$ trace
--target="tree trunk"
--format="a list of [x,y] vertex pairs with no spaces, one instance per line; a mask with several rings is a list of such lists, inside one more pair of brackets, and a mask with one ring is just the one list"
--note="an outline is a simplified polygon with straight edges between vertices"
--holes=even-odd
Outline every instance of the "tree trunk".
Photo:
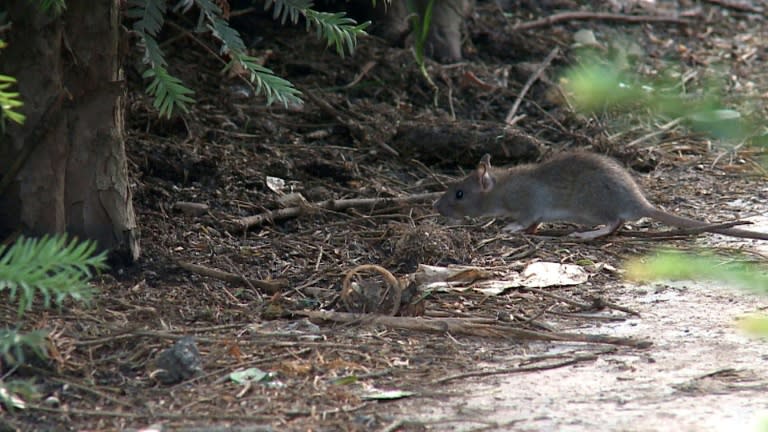
[[119,48],[120,24],[119,1],[67,0],[67,8],[59,18],[41,11],[36,3],[25,0],[11,0],[5,8],[13,29],[3,34],[9,45],[0,55],[0,72],[18,78],[18,89],[25,104],[21,111],[28,117],[23,126],[11,125],[6,136],[0,138],[0,235],[20,230],[32,235],[65,232],[98,241],[100,246],[131,262],[139,257],[138,233],[129,185],[124,137],[123,80]]

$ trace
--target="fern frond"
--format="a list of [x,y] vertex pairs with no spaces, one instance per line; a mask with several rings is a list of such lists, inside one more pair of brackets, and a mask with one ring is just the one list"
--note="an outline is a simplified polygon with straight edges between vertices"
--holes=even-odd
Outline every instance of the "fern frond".
[[25,116],[16,110],[24,105],[20,98],[20,93],[9,91],[10,88],[16,84],[16,79],[12,77],[0,74],[0,131],[5,131],[5,119],[21,124],[25,121]]
[[22,380],[16,379],[8,381],[4,381],[0,376],[0,405],[5,407],[8,411],[12,412],[17,409],[21,410],[27,408],[27,404],[24,399],[35,399],[39,398],[33,379]]
[[143,78],[151,78],[153,79],[146,91],[149,95],[153,97],[153,106],[157,109],[160,116],[170,117],[173,112],[178,108],[185,112],[188,112],[187,104],[191,104],[195,102],[190,96],[195,92],[184,86],[181,80],[171,75],[165,67],[166,61],[161,49],[154,38],[145,33],[139,33],[143,43],[140,45],[145,49],[144,62],[150,66],[143,74]]
[[296,24],[300,15],[304,15],[304,11],[310,9],[313,5],[312,0],[266,0],[264,6],[264,10],[268,10],[274,3],[273,12],[273,19],[277,20],[279,18],[282,25],[289,19],[291,23]]
[[222,44],[221,53],[226,54],[232,52],[243,53],[246,49],[244,42],[237,31],[231,27],[229,25],[226,21],[219,17],[214,15],[208,17],[209,24],[208,28],[212,31],[213,36],[220,40]]
[[359,24],[353,19],[346,16],[345,12],[331,13],[312,10],[313,1],[303,0],[265,0],[265,10],[273,6],[273,19],[279,19],[283,25],[287,19],[296,24],[300,16],[305,16],[308,31],[311,27],[317,28],[317,38],[326,40],[328,46],[333,45],[340,56],[344,56],[345,52],[352,53],[357,45],[357,37],[366,34],[365,29],[371,25],[369,21]]
[[66,234],[52,237],[45,236],[39,239],[21,237],[10,248],[0,245],[0,291],[8,288],[10,300],[14,300],[18,294],[18,309],[19,315],[30,308],[37,294],[42,295],[45,307],[49,307],[52,301],[59,305],[68,297],[78,300],[89,300],[94,293],[88,282],[93,270],[100,270],[106,267],[106,252],[94,255],[97,245],[93,241],[80,242],[73,238],[68,243]]
[[156,39],[148,34],[140,32],[138,32],[140,39],[139,46],[144,49],[143,63],[150,65],[150,67],[154,66],[165,67],[167,63],[166,62],[165,57]]
[[195,0],[178,0],[177,4],[172,8],[173,12],[184,14],[188,12],[195,4]]
[[164,67],[156,65],[145,71],[142,78],[153,78],[146,91],[150,95],[154,97],[153,106],[159,111],[159,115],[169,117],[176,108],[180,109],[185,112],[188,112],[187,104],[195,103],[193,99],[189,96],[195,92],[181,84],[181,80],[169,74]]
[[222,17],[222,10],[217,4],[210,0],[190,0],[200,8],[201,12],[201,16],[200,20],[199,27],[203,26],[203,22],[206,18],[209,22],[214,16],[218,18]]
[[231,67],[234,62],[237,62],[245,68],[250,74],[250,80],[256,84],[256,92],[263,94],[267,99],[267,104],[272,104],[275,100],[286,106],[290,103],[301,104],[300,91],[294,87],[292,83],[274,74],[272,70],[259,64],[257,58],[245,54],[233,53],[233,60],[227,65],[227,69]]
[[[23,106],[19,93],[10,91],[10,90],[17,82],[16,78],[9,76],[0,74],[0,133],[5,133],[5,119],[21,124],[25,121],[25,116],[16,110]],[[8,45],[0,38],[0,49],[4,48]]]
[[292,103],[301,103],[300,93],[290,82],[275,75],[272,70],[259,64],[257,59],[247,54],[245,45],[239,33],[230,26],[228,22],[221,17],[219,7],[209,0],[195,0],[208,24],[207,26],[212,33],[222,44],[221,53],[229,56],[231,60],[224,69],[229,70],[233,64],[238,63],[250,74],[250,81],[256,84],[256,92],[265,95],[268,104],[278,101],[285,105]]
[[133,30],[140,33],[156,36],[162,27],[164,22],[164,18],[167,8],[165,0],[129,0],[126,12],[126,17],[137,20],[133,24]]
[[187,104],[194,103],[193,99],[188,96],[195,92],[184,86],[181,80],[171,75],[166,68],[167,63],[163,52],[155,38],[164,24],[165,15],[167,11],[167,4],[165,0],[129,0],[126,16],[135,20],[132,25],[133,29],[140,37],[139,45],[144,51],[143,62],[150,67],[143,73],[143,77],[153,79],[145,91],[154,98],[153,105],[158,111],[160,116],[170,117],[176,108],[187,112]]
[[343,12],[332,13],[324,12],[320,12],[309,9],[305,11],[305,15],[307,22],[307,30],[314,25],[317,30],[317,35],[318,39],[325,38],[328,46],[334,45],[338,54],[343,57],[345,53],[345,47],[348,53],[352,53],[356,47],[357,43],[357,37],[365,34],[365,30],[370,24],[370,22],[365,22],[357,25],[355,20],[346,16]]
[[26,353],[31,353],[40,358],[47,358],[47,349],[46,338],[49,332],[42,330],[38,330],[27,333],[21,333],[15,330],[5,328],[5,329],[0,328],[0,358],[7,366],[14,366],[25,362],[27,358]]

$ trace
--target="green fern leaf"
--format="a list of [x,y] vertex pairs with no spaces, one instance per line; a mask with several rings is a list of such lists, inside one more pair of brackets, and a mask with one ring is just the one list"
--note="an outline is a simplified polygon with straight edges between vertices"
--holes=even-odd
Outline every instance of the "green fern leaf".
[[307,31],[313,25],[316,27],[318,39],[325,38],[328,46],[333,45],[339,55],[343,57],[346,51],[352,53],[356,47],[357,41],[357,36],[365,34],[365,30],[370,24],[370,22],[366,22],[356,25],[356,21],[348,17],[342,12],[335,13],[321,12],[310,10],[305,11],[307,21]]
[[304,11],[309,10],[313,4],[311,0],[266,0],[264,6],[264,10],[268,10],[274,3],[273,14],[273,19],[279,19],[283,26],[287,20],[294,24],[298,23],[299,16],[304,15]]
[[137,20],[133,24],[133,30],[140,33],[145,33],[153,36],[157,35],[164,23],[164,18],[167,8],[165,0],[129,0],[126,15],[129,18]]
[[186,88],[179,79],[170,75],[164,67],[160,66],[155,66],[144,72],[143,77],[153,79],[146,91],[150,95],[154,97],[153,106],[159,111],[159,115],[169,117],[176,108],[180,109],[185,112],[188,112],[187,104],[195,103],[193,99],[189,96],[195,93],[190,89]]
[[5,131],[5,119],[21,124],[25,121],[25,116],[16,110],[24,105],[20,98],[20,94],[16,92],[7,91],[16,84],[16,79],[12,77],[0,74],[0,131]]
[[[34,354],[41,359],[47,357],[47,347],[46,338],[49,332],[42,330],[38,330],[23,334],[16,331],[17,330],[5,329],[0,329],[0,358],[6,361],[8,365],[12,366],[24,363],[26,359],[25,351]],[[0,400],[4,405],[7,401]]]
[[286,106],[290,103],[301,104],[300,91],[294,87],[292,83],[274,74],[272,70],[259,64],[257,58],[242,54],[237,54],[227,67],[230,68],[234,62],[239,62],[244,68],[250,72],[250,80],[256,84],[256,92],[264,94],[267,99],[267,104],[272,104],[275,100]]
[[148,34],[144,33],[139,33],[141,40],[140,46],[144,49],[144,55],[143,62],[151,66],[166,67],[166,62],[165,57],[156,40]]
[[222,12],[218,5],[210,0],[194,0],[194,2],[201,10],[204,14],[208,14],[216,16],[221,16]]
[[68,243],[65,235],[51,237],[45,236],[39,239],[20,238],[10,247],[0,246],[0,291],[7,290],[11,300],[18,298],[18,315],[30,309],[34,300],[38,296],[42,297],[43,303],[47,308],[53,302],[59,305],[68,297],[80,300],[87,300],[92,296],[93,290],[87,282],[93,271],[105,268],[106,253],[94,255],[97,245],[93,242],[79,242],[73,238]]
[[268,105],[277,100],[285,105],[289,103],[302,103],[298,96],[300,92],[288,81],[278,77],[269,69],[257,63],[258,59],[247,54],[245,45],[239,33],[231,27],[228,22],[220,17],[220,9],[209,0],[195,0],[205,18],[208,22],[208,28],[214,37],[218,39],[222,44],[221,52],[230,56],[231,60],[224,69],[229,70],[233,64],[238,63],[250,73],[250,81],[256,84],[256,92],[266,95]]
[[229,26],[227,22],[220,18],[212,15],[209,19],[209,28],[214,36],[222,42],[222,53],[234,52],[239,53],[245,52],[246,48],[238,32]]
[[266,0],[265,9],[273,6],[273,19],[280,19],[282,25],[288,20],[296,25],[300,16],[305,16],[308,31],[312,27],[316,28],[318,38],[326,40],[328,46],[334,46],[340,56],[353,52],[357,43],[357,37],[365,34],[365,30],[371,22],[358,23],[343,12],[331,13],[312,10],[312,2],[305,0]]

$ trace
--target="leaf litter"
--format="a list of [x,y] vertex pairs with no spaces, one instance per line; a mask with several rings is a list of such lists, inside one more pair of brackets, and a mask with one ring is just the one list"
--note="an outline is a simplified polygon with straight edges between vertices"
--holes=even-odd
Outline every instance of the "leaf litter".
[[[749,360],[766,350],[725,328],[733,314],[761,303],[726,291],[667,285],[629,286],[620,283],[623,258],[647,253],[660,244],[690,250],[704,241],[694,233],[644,237],[637,234],[664,229],[641,221],[617,237],[598,242],[576,242],[561,236],[570,226],[550,226],[539,237],[504,233],[501,223],[482,220],[454,227],[435,217],[430,198],[479,159],[475,152],[498,151],[500,163],[534,159],[564,147],[586,147],[612,155],[637,171],[653,202],[678,213],[718,220],[730,220],[734,210],[721,204],[738,202],[744,217],[763,212],[768,193],[752,162],[756,151],[725,152],[703,137],[687,134],[679,123],[656,124],[633,114],[587,121],[558,104],[550,91],[555,66],[536,68],[555,45],[566,51],[579,30],[602,41],[628,33],[651,54],[644,67],[659,68],[665,56],[682,56],[693,66],[733,48],[743,54],[732,77],[753,83],[733,90],[766,87],[768,78],[747,54],[766,38],[727,43],[747,16],[710,3],[701,17],[638,25],[604,21],[532,21],[528,33],[494,31],[508,26],[490,6],[480,7],[468,30],[481,55],[456,66],[428,65],[441,90],[438,109],[407,49],[388,47],[375,38],[362,40],[355,56],[338,60],[300,30],[264,26],[272,66],[307,92],[307,104],[287,110],[231,96],[218,73],[219,65],[198,50],[175,50],[175,65],[200,97],[188,116],[160,120],[135,79],[128,97],[128,151],[144,251],[141,263],[104,275],[96,282],[102,293],[91,309],[73,304],[52,315],[34,310],[30,322],[47,323],[57,355],[47,369],[34,371],[44,390],[54,396],[50,405],[32,405],[6,422],[23,430],[128,429],[151,425],[159,430],[232,430],[228,425],[248,426],[253,430],[501,430],[505,428],[595,430],[716,430],[696,408],[680,409],[665,397],[710,409],[748,404],[765,383],[765,370]],[[150,378],[152,360],[186,336],[192,336],[204,364],[196,375],[170,387]],[[473,289],[415,289],[407,277],[426,267],[447,268],[458,265],[474,269],[460,278]],[[538,73],[516,111],[514,128],[501,141],[496,126],[505,118],[522,84]],[[275,374],[281,387],[231,381],[232,372]],[[344,279],[355,267],[371,265],[387,270],[393,279],[373,270],[357,275],[344,302]],[[523,1],[513,13],[519,17],[549,13]],[[718,27],[720,45],[713,46],[701,37],[707,25]],[[15,322],[14,308],[2,305],[3,320]],[[626,411],[597,423],[593,421],[618,408]],[[358,304],[380,313],[351,313]],[[756,244],[742,241],[733,247],[752,250]],[[475,406],[474,414],[452,407]],[[301,39],[302,49],[286,50]],[[303,199],[283,200],[294,192]],[[485,280],[492,290],[478,291]],[[357,84],[340,90],[339,82]]]

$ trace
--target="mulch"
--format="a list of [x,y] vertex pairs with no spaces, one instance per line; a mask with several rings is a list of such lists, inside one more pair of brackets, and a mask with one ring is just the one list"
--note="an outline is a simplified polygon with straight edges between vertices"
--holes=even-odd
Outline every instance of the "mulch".
[[[197,102],[188,114],[158,119],[131,64],[127,143],[135,203],[142,232],[142,260],[133,267],[115,268],[95,281],[101,292],[91,306],[72,304],[55,311],[36,310],[26,316],[27,326],[51,329],[52,361],[18,373],[35,378],[45,398],[3,420],[13,430],[123,430],[157,423],[176,430],[348,430],[427,430],[428,425],[403,421],[383,390],[399,390],[406,405],[439,404],[442,398],[458,395],[480,375],[527,373],[589,361],[620,350],[643,349],[648,340],[600,337],[600,323],[638,318],[631,309],[612,303],[611,289],[621,283],[622,260],[665,246],[693,248],[701,243],[685,235],[642,236],[667,229],[646,221],[611,239],[584,243],[559,236],[569,225],[547,226],[542,236],[502,233],[502,221],[477,220],[462,226],[449,225],[431,210],[431,201],[451,181],[471,169],[484,151],[493,153],[498,165],[536,160],[564,148],[583,147],[612,155],[636,170],[652,201],[676,213],[712,220],[731,220],[732,212],[714,210],[720,202],[748,197],[755,183],[751,149],[735,153],[673,124],[657,134],[663,122],[638,113],[587,117],[572,112],[555,90],[559,72],[574,60],[570,46],[573,32],[589,26],[606,42],[622,34],[642,45],[648,56],[638,60],[644,72],[668,66],[667,58],[684,58],[676,67],[699,71],[710,56],[723,57],[723,46],[698,35],[715,25],[719,42],[737,37],[737,28],[754,15],[709,3],[693,16],[663,22],[627,22],[627,12],[608,17],[534,21],[552,13],[522,1],[508,21],[487,1],[469,21],[468,60],[456,65],[427,64],[437,93],[421,75],[408,49],[391,47],[374,37],[363,38],[355,55],[340,59],[301,28],[281,28],[265,20],[254,49],[276,73],[293,81],[305,94],[304,106],[265,107],[242,80],[223,77],[218,63],[190,37],[175,38],[166,51],[173,54],[171,69],[196,91]],[[581,265],[590,275],[588,284],[536,289],[511,288],[496,297],[471,290],[421,293],[401,282],[423,265],[471,265],[489,271],[520,269],[535,260]],[[192,334],[202,362],[202,372],[178,383],[164,384],[152,375],[159,353]],[[229,374],[251,368],[268,373],[262,381],[239,384]],[[16,322],[14,306],[0,305],[3,321]],[[747,62],[736,65],[742,79],[760,65]],[[359,265],[385,269],[393,280],[371,267],[344,282]],[[546,68],[538,67],[556,45],[561,51]],[[521,22],[536,23],[523,33],[504,31]],[[514,104],[515,126],[503,124]],[[536,77],[520,99],[525,82]],[[760,44],[758,36],[741,44]]]

